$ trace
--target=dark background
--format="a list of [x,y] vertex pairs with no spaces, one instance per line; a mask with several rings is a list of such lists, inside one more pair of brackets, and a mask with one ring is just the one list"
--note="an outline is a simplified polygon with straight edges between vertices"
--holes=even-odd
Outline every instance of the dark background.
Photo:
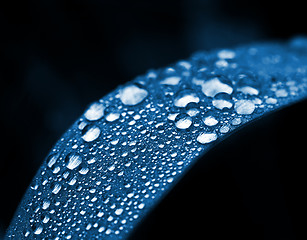
[[[0,235],[8,225],[17,206],[41,162],[53,145],[80,114],[90,102],[98,99],[115,88],[151,68],[158,68],[187,57],[196,50],[223,47],[231,47],[241,44],[259,41],[274,40],[286,40],[295,35],[307,34],[305,9],[302,1],[277,1],[207,0],[157,0],[153,1],[53,0],[26,0],[22,1],[0,1],[0,34],[1,128],[0,197]],[[246,213],[250,220],[249,227],[255,231],[255,226],[262,225],[261,218],[266,219],[265,214],[255,220],[251,211],[255,211],[252,198],[236,205],[251,209]],[[291,180],[300,162],[294,162],[294,154],[291,159],[293,169],[291,173],[286,163],[278,165],[278,170],[286,183]],[[289,113],[275,118],[291,136],[301,137],[303,130],[287,125]],[[240,194],[233,189],[238,188],[238,183],[229,184],[225,187],[223,183],[228,179],[227,173],[219,175],[224,188],[220,191],[227,191],[243,201]],[[276,151],[281,147],[280,142],[273,138],[270,142]],[[235,170],[243,173],[245,169],[253,167],[237,164]],[[306,103],[295,109],[297,114],[306,108]],[[285,136],[277,130],[273,135],[280,139]],[[296,195],[284,190],[285,199]],[[245,137],[249,139],[258,137],[250,133]],[[212,190],[217,189],[220,185],[212,185]],[[294,214],[289,218],[295,220],[298,216]],[[265,198],[266,192],[257,191]],[[299,231],[294,229],[292,234],[297,235]],[[221,228],[227,224],[221,221]],[[243,151],[251,151],[248,146]],[[285,208],[294,203],[290,201]],[[240,182],[248,181],[243,177]],[[286,187],[283,182],[279,187]],[[224,143],[226,150],[229,144]],[[279,152],[273,155],[281,156]],[[221,170],[226,166],[222,165]]]

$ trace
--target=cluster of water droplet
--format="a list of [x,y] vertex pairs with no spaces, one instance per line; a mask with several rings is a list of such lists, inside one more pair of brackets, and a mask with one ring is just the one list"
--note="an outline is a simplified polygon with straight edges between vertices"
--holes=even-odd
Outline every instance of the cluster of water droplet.
[[[301,96],[306,89],[306,68],[297,63],[292,57],[295,46],[286,47],[261,45],[257,47],[245,47],[235,50],[222,50],[209,53],[197,53],[189,61],[181,61],[167,68],[149,72],[124,86],[91,105],[80,118],[55,146],[34,181],[24,200],[24,211],[17,216],[17,223],[10,233],[12,238],[18,234],[17,228],[18,222],[23,224],[22,238],[57,239],[102,239],[126,237],[138,220],[155,204],[153,200],[160,197],[195,158],[209,148],[214,141],[246,122]],[[289,64],[284,68],[285,63]]]

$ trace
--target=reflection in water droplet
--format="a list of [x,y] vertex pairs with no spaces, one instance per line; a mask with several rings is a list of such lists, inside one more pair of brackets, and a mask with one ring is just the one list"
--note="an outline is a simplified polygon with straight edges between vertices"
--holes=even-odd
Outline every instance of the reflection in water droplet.
[[93,103],[86,111],[84,114],[84,115],[88,120],[93,121],[100,119],[104,114],[104,107],[102,103]]
[[176,117],[175,122],[176,127],[180,129],[186,129],[190,127],[192,123],[192,119],[189,115],[182,113],[184,114],[180,114]]
[[185,107],[190,103],[198,103],[200,99],[199,98],[196,93],[190,90],[183,90],[179,92],[178,92],[174,101],[174,105],[178,107]]
[[88,126],[81,132],[84,132],[83,136],[82,134],[82,139],[87,142],[90,142],[95,140],[99,137],[100,133],[101,132],[99,128],[95,126]]
[[217,137],[216,133],[202,133],[197,137],[197,141],[202,144],[206,144],[214,141],[218,138]]
[[199,85],[200,85],[204,94],[209,97],[214,97],[216,94],[221,93],[225,93],[230,94],[233,92],[233,88],[227,84],[221,82],[218,77],[215,77],[207,81],[202,80],[194,78],[193,81],[194,84]]
[[252,114],[253,113],[255,109],[255,105],[252,101],[248,100],[240,100],[236,102],[234,107],[235,111],[239,114],[246,115]]
[[120,90],[120,100],[121,100],[123,104],[131,106],[136,105],[140,103],[147,97],[148,93],[146,90],[135,85],[128,85]]

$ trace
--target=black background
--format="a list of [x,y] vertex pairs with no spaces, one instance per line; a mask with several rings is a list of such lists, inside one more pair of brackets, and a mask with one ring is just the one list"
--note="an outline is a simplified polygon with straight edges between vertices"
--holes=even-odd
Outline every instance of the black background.
[[[307,34],[305,9],[301,0],[287,1],[198,0],[114,1],[92,0],[44,0],[0,1],[0,32],[1,126],[0,199],[0,230],[5,231],[18,204],[41,162],[53,145],[80,114],[90,102],[98,99],[119,85],[128,81],[152,68],[158,68],[187,57],[196,50],[229,47],[251,42],[271,40],[286,40],[295,35]],[[295,144],[282,146],[280,140],[286,137],[299,138],[307,131],[299,128],[295,119],[303,117],[298,114],[307,107],[305,103],[273,119],[281,125],[280,131],[272,131],[266,138],[272,137],[267,144],[271,144],[274,150],[271,157],[264,158],[271,162],[269,168],[277,171],[283,180],[277,187],[281,192],[271,193],[273,199],[279,199],[282,192],[283,196],[284,206],[277,211],[287,211],[295,203],[293,199],[301,189],[291,188],[287,184],[301,186],[292,176],[297,176],[296,169],[301,169],[300,163],[307,157],[298,158],[300,151],[295,148]],[[258,169],[253,170],[252,165],[237,164],[234,160],[231,170],[221,163],[211,169],[206,177],[197,181],[212,181],[211,194],[223,185],[221,191],[229,193],[235,200],[224,199],[227,204],[223,208],[226,214],[219,212],[220,217],[206,228],[214,229],[220,224],[222,230],[229,223],[228,229],[235,229],[231,217],[226,222],[227,211],[232,211],[231,202],[244,201],[236,204],[238,212],[247,219],[245,229],[251,234],[256,231],[255,236],[270,236],[260,227],[264,225],[269,217],[265,215],[265,210],[255,218],[252,212],[257,212],[255,205],[258,199],[239,197],[250,188],[239,187],[241,183],[248,182],[249,176],[242,176],[239,181],[228,182],[230,171],[235,178],[248,168],[252,174],[257,174]],[[294,208],[290,217],[285,217],[284,225],[274,225],[277,232],[287,228],[292,239],[300,234],[300,228],[295,226],[300,215],[295,215]],[[278,150],[292,147],[291,167],[284,162],[280,163],[276,156],[286,156]],[[267,191],[261,191],[261,187],[267,180],[254,185],[260,195],[261,201],[265,202]],[[262,139],[258,135],[246,130],[246,139]],[[249,145],[240,149],[249,157],[253,152]],[[220,184],[209,178],[215,176],[214,171],[219,171]],[[225,149],[230,148],[230,143],[240,138],[222,144]],[[214,203],[213,198],[204,197],[203,201]],[[183,183],[179,188],[187,197]],[[185,223],[186,228],[199,225]],[[260,169],[270,175],[270,171],[263,167]],[[201,228],[205,235],[206,224]],[[227,150],[220,150],[219,155]],[[262,207],[270,208],[263,203]],[[230,156],[225,154],[222,159]],[[189,176],[199,176],[195,173]],[[244,222],[234,222],[240,225]]]

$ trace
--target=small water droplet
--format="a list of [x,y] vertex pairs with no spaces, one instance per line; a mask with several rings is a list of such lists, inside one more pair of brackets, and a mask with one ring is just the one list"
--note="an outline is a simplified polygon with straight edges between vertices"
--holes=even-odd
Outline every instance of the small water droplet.
[[220,59],[231,59],[235,58],[236,54],[235,52],[229,49],[222,49],[224,50],[220,50],[217,54]]
[[196,93],[191,90],[182,90],[176,94],[176,97],[174,101],[174,105],[178,107],[185,107],[190,103],[195,102],[193,103],[198,103],[200,99],[199,98]]
[[233,105],[231,96],[225,93],[220,93],[216,95],[212,101],[212,105],[216,108],[222,110],[227,109],[231,109]]
[[211,126],[216,126],[214,125],[218,124],[218,120],[213,116],[209,115],[210,116],[206,116],[203,120],[203,122],[206,124],[204,125]]
[[216,94],[221,93],[225,93],[230,94],[233,92],[233,88],[229,85],[222,82],[220,80],[218,77],[215,77],[211,79],[206,81],[204,80],[194,78],[193,81],[194,84],[199,85],[200,85],[204,94],[209,97],[214,97]]
[[192,118],[188,115],[184,113],[180,114],[176,117],[175,122],[176,127],[180,129],[186,129],[190,127],[192,123]]
[[255,109],[255,105],[252,101],[248,100],[240,100],[236,102],[234,107],[235,111],[239,114],[246,115],[252,114],[253,113]]
[[255,77],[253,73],[246,71],[245,72],[241,72],[235,76],[235,80],[238,92],[241,92],[246,95],[258,95],[259,93],[259,82]]
[[116,108],[112,107],[107,107],[105,110],[105,119],[109,122],[113,122],[119,119],[121,115],[120,114],[120,113]]
[[44,209],[44,210],[48,208],[50,205],[50,201],[46,200],[42,202],[44,203],[43,204],[42,209]]
[[161,81],[160,84],[167,85],[178,85],[181,79],[181,77],[179,76],[171,76],[169,77],[168,77]]
[[197,141],[202,144],[205,144],[210,143],[216,140],[217,138],[217,134],[215,133],[202,133],[197,137]]
[[50,187],[51,187],[52,191],[53,192],[51,193],[58,194],[62,187],[61,184],[57,183],[52,183]]
[[40,235],[41,234],[43,230],[43,226],[41,225],[35,225],[34,230],[34,234],[36,235]]
[[77,167],[81,164],[82,160],[82,157],[80,155],[72,153],[69,153],[66,157],[65,159],[66,165],[67,168],[71,170],[75,169]]
[[116,210],[115,213],[117,215],[121,215],[123,211],[124,210],[120,208]]
[[54,165],[58,158],[59,154],[51,154],[47,159],[47,164],[50,169],[53,165]]
[[123,104],[131,106],[136,105],[140,103],[147,97],[148,93],[146,90],[135,85],[130,85],[123,87],[120,91],[120,100],[121,100]]

